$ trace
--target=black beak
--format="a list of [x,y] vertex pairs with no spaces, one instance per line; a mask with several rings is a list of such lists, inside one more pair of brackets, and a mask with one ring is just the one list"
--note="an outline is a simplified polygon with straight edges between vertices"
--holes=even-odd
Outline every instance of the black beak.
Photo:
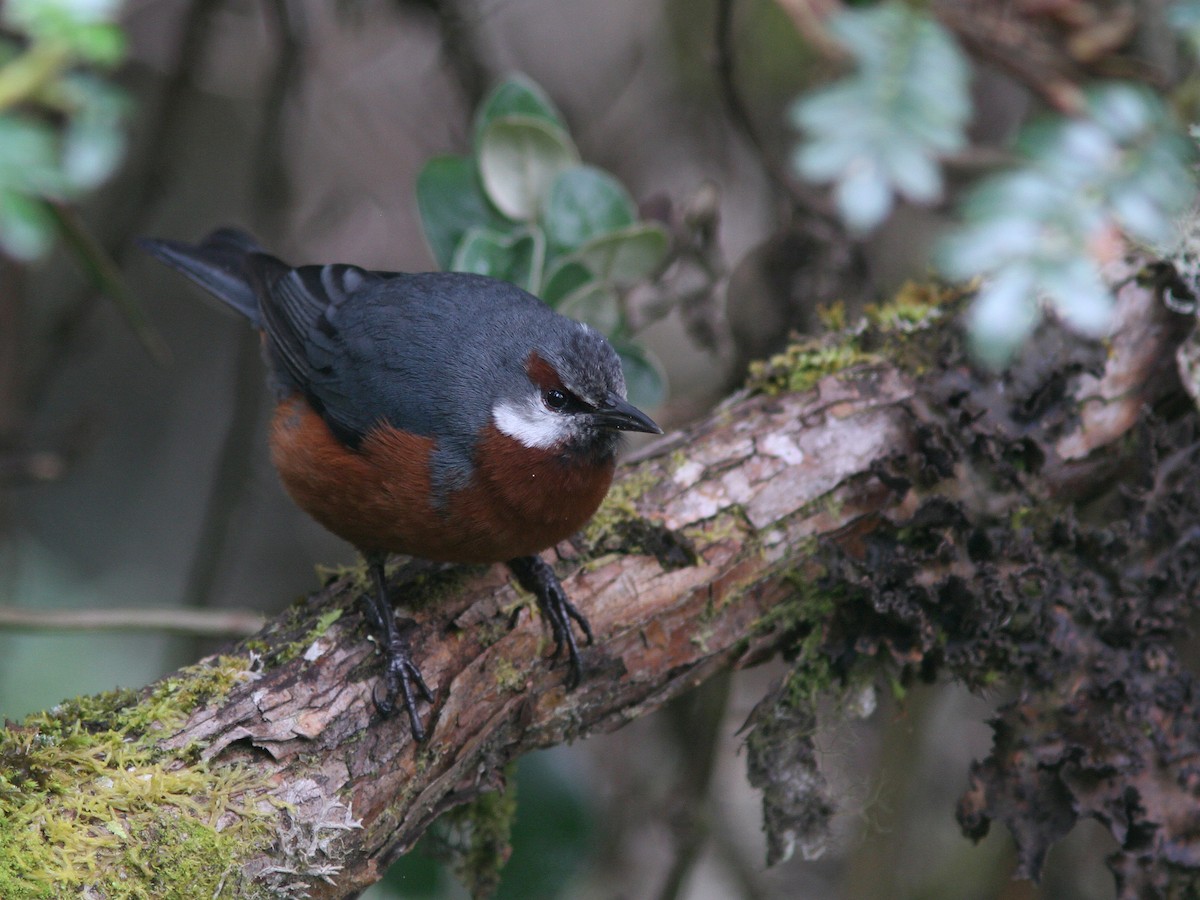
[[622,398],[615,395],[609,396],[603,406],[597,408],[592,414],[593,420],[601,426],[621,431],[642,432],[661,435],[664,431],[647,415]]

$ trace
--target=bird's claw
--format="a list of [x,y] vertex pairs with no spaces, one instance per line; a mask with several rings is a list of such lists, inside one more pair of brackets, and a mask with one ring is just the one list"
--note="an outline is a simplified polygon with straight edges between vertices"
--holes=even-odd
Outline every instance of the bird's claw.
[[565,646],[567,651],[569,671],[566,683],[569,690],[578,686],[582,677],[582,665],[577,642],[571,625],[572,620],[580,626],[588,645],[594,644],[594,637],[587,618],[571,603],[553,570],[540,556],[519,557],[508,563],[523,588],[533,593],[543,614],[549,621],[555,644],[552,658],[559,659]]
[[419,669],[412,659],[408,642],[400,631],[412,629],[411,619],[397,624],[392,640],[382,647],[385,658],[384,683],[386,690],[383,697],[373,694],[375,705],[382,716],[388,717],[396,710],[397,698],[403,697],[405,708],[409,717],[413,737],[418,742],[424,742],[426,733],[416,709],[414,686],[426,702],[432,702],[434,698]]
[[385,692],[382,698],[374,691],[372,696],[379,713],[386,718],[396,711],[398,698],[402,697],[409,720],[414,741],[423,742],[427,735],[417,710],[414,688],[426,702],[433,703],[434,696],[413,659],[407,635],[416,625],[411,619],[397,620],[388,601],[385,577],[381,560],[367,560],[375,588],[374,592],[364,596],[367,617],[377,634],[377,641],[385,658],[383,677]]

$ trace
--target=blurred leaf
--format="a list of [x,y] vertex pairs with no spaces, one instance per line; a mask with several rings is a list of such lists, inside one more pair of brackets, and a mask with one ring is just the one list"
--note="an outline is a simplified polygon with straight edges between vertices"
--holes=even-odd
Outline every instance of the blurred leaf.
[[77,111],[67,124],[63,141],[62,158],[63,172],[68,182],[76,189],[93,189],[113,173],[124,153],[126,141],[121,125],[128,108],[126,96],[100,80],[85,74],[76,74],[64,83],[69,95],[68,101]]
[[67,188],[67,183],[57,165],[58,154],[57,135],[47,123],[12,114],[0,114],[0,189],[13,189],[23,193],[50,196],[62,196]]
[[1175,0],[1167,8],[1167,20],[1171,27],[1181,34],[1188,43],[1193,55],[1200,56],[1200,0]]
[[1039,285],[1044,295],[1068,324],[1083,333],[1093,337],[1101,337],[1107,328],[1115,302],[1094,261],[1086,257],[1076,257],[1060,265],[1040,273]]
[[599,280],[621,285],[630,284],[643,279],[654,273],[665,258],[670,243],[666,230],[654,223],[642,223],[600,236],[582,245],[570,258],[582,262]]
[[450,271],[456,247],[471,227],[502,229],[506,222],[486,200],[473,158],[454,156],[439,156],[429,160],[419,173],[416,186],[417,204],[425,236],[439,268]]
[[581,262],[569,260],[561,260],[548,270],[540,293],[541,299],[554,308],[568,295],[594,279],[593,275]]
[[664,367],[654,354],[646,347],[626,339],[612,338],[611,342],[621,359],[627,387],[628,400],[641,409],[654,409],[665,401],[667,390],[667,382]]
[[54,221],[43,201],[20,194],[10,190],[0,189],[0,249],[15,259],[33,261],[48,252],[55,235]]
[[545,237],[539,228],[520,228],[507,233],[474,226],[467,232],[455,253],[451,266],[454,271],[480,274],[510,282],[532,293],[537,293],[540,286],[545,249]]
[[1027,270],[1011,267],[982,289],[971,307],[968,318],[968,328],[974,355],[984,364],[993,369],[1002,368],[1033,331],[1041,314],[1034,289],[1035,277]]
[[115,20],[120,8],[120,0],[10,0],[0,10],[0,124],[0,249],[18,259],[31,260],[46,255],[62,225],[51,210],[51,204],[69,202],[110,175],[124,151],[124,136],[120,129],[127,108],[122,92],[89,74],[83,67],[88,64],[112,65],[124,52],[124,34]]
[[536,118],[566,133],[567,128],[562,116],[542,88],[526,76],[517,74],[498,84],[483,101],[475,116],[473,130],[473,142],[477,155],[480,151],[484,130],[496,119],[512,116]]
[[554,182],[545,199],[542,220],[551,250],[572,249],[593,238],[633,224],[637,217],[636,207],[632,199],[619,182],[609,174],[591,166],[581,165],[563,171]]
[[942,194],[942,178],[936,158],[965,146],[964,130],[970,114],[969,69],[956,43],[931,16],[900,2],[886,2],[864,9],[847,9],[831,19],[830,30],[852,56],[858,68],[854,74],[798,100],[791,109],[792,122],[806,134],[793,157],[793,166],[802,177],[815,182],[835,182],[835,198],[842,218],[852,230],[865,233],[888,216],[897,193],[914,202],[935,202]]
[[587,324],[604,334],[610,335],[616,332],[620,326],[622,320],[618,297],[615,290],[611,285],[594,281],[590,281],[562,299],[557,308],[560,313]]
[[860,233],[868,231],[888,215],[893,205],[892,188],[884,171],[872,161],[863,159],[860,164],[845,172],[837,184],[834,193],[838,208],[845,223],[851,230]]
[[26,33],[36,42],[59,44],[84,61],[106,66],[113,65],[120,61],[125,52],[125,37],[115,21],[120,11],[121,0],[8,0],[2,10],[3,21],[15,29]]
[[568,135],[559,128],[541,119],[525,116],[509,116],[492,120],[484,129],[479,148],[479,170],[486,195],[501,213],[515,221],[534,221],[551,186],[563,170],[578,163],[578,154]]
[[1035,325],[1043,300],[1076,329],[1092,335],[1102,334],[1110,320],[1113,299],[1100,274],[1117,227],[1136,240],[1161,247],[1172,241],[1178,217],[1195,202],[1197,188],[1190,167],[1194,153],[1160,99],[1138,86],[1112,82],[1089,91],[1086,117],[1045,120],[1024,130],[1017,145],[1024,157],[1022,165],[984,180],[964,198],[959,208],[964,225],[945,236],[937,248],[939,264],[951,278],[988,277],[970,319],[973,345],[989,365],[1002,365]]

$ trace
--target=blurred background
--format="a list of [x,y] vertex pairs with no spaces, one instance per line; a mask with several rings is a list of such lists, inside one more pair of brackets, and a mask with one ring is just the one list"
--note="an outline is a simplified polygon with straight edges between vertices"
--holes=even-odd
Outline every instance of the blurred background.
[[[354,552],[291,505],[269,464],[266,449],[267,397],[254,334],[131,244],[138,234],[196,241],[216,225],[241,224],[291,263],[346,261],[385,270],[429,270],[439,265],[422,232],[416,198],[418,173],[436,155],[470,153],[473,114],[493,84],[518,71],[539,85],[557,107],[582,160],[615,175],[637,205],[639,218],[664,228],[672,248],[654,276],[622,293],[627,327],[662,380],[656,418],[667,427],[687,423],[739,383],[747,361],[780,348],[793,331],[815,327],[818,308],[841,302],[852,312],[924,273],[950,201],[898,205],[881,227],[854,235],[843,226],[826,191],[796,179],[788,162],[798,137],[788,112],[798,94],[846,69],[845,57],[821,42],[820,20],[836,3],[759,0],[477,0],[130,0],[111,12],[128,40],[116,80],[128,144],[114,177],[60,211],[73,238],[34,260],[0,262],[0,605],[28,610],[172,609],[276,611],[320,583],[314,566],[351,562]],[[914,687],[901,699],[885,694],[828,710],[817,739],[821,765],[841,806],[824,856],[766,868],[758,795],[746,785],[739,727],[783,667],[770,664],[713,683],[620,731],[523,759],[512,778],[518,801],[513,853],[497,896],[509,898],[1101,898],[1112,895],[1105,833],[1085,824],[1053,852],[1041,887],[1012,881],[1012,845],[1000,826],[977,847],[960,836],[953,815],[970,764],[989,749],[988,713],[1004,697],[976,697],[953,685]],[[217,648],[220,641],[148,631],[0,630],[0,715],[13,720],[72,695],[146,683]],[[948,193],[986,168],[1048,96],[983,52],[972,62],[970,140],[947,169]],[[1127,24],[1120,47],[1167,82],[1177,77],[1174,38],[1161,27],[1160,4],[1062,2],[1049,46],[1062,52],[1083,31],[1071,21]],[[466,896],[433,853],[416,852],[400,862],[370,898]]]

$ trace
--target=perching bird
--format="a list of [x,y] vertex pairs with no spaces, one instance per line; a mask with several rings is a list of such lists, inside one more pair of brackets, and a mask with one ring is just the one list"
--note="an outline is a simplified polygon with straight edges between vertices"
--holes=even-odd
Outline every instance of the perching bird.
[[557,314],[535,297],[510,284],[478,275],[451,273],[404,274],[370,271],[344,264],[291,267],[265,252],[247,233],[228,228],[215,231],[197,246],[169,240],[142,240],[141,246],[246,317],[260,331],[277,405],[270,436],[272,459],[292,499],[325,527],[356,546],[368,563],[375,590],[363,599],[385,656],[385,697],[375,700],[382,714],[391,714],[402,695],[416,740],[425,738],[413,690],[433,701],[387,597],[383,565],[388,552],[447,562],[507,563],[521,585],[535,594],[555,638],[555,656],[567,647],[572,687],[582,671],[572,621],[593,641],[587,619],[570,603],[551,567],[537,555],[583,527],[609,490],[621,431],[662,433],[656,423],[628,402],[619,358],[605,338],[588,326]]

